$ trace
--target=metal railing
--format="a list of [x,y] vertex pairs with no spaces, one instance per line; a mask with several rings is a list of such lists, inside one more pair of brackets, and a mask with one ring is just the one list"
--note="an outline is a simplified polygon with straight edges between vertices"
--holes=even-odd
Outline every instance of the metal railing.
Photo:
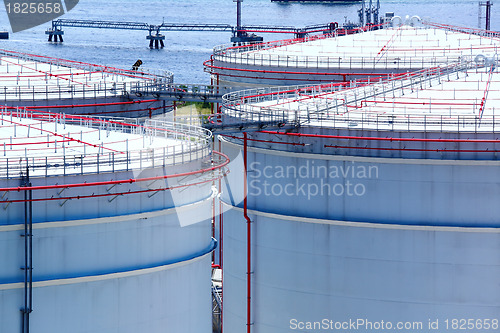
[[[336,37],[336,33],[330,34],[310,36],[305,38],[284,40],[235,47],[228,45],[216,46],[213,50],[213,61],[224,63],[252,66],[267,66],[271,67],[321,69],[340,69],[363,70],[371,69],[376,70],[389,69],[393,70],[406,69],[418,69],[432,67],[459,61],[462,56],[469,52],[469,49],[458,52],[452,52],[447,48],[437,49],[430,53],[425,53],[423,49],[412,48],[402,55],[390,55],[386,53],[381,56],[374,56],[370,57],[364,56],[308,56],[264,53],[255,51],[269,50],[295,44],[308,42]],[[470,29],[447,26],[424,22],[425,28],[435,28],[444,29],[448,31],[468,33],[490,38],[499,37],[500,33],[489,32],[476,29]],[[470,54],[490,49],[496,53],[500,43],[496,39],[496,44],[487,45],[470,49]],[[208,62],[206,67],[210,68]]]
[[233,86],[221,86],[197,84],[175,84],[152,81],[138,81],[131,84],[130,92],[138,96],[151,96],[158,98],[173,100],[217,102],[222,101],[223,95],[235,91],[241,90],[241,87]]
[[[444,77],[449,78],[454,74],[458,77],[461,73],[465,73],[470,69],[476,69],[485,67],[474,62],[473,57],[461,57],[459,62],[440,67],[434,67],[409,73],[399,74],[394,74],[389,78],[379,78],[377,83],[370,85],[362,81],[357,82],[325,84],[312,86],[306,85],[283,87],[275,87],[243,90],[224,95],[224,106],[236,103],[252,104],[270,101],[278,101],[288,99],[303,100],[305,95],[307,100],[312,100],[316,97],[327,94],[332,94],[339,91],[346,91],[356,88],[363,87],[363,94],[354,94],[354,100],[349,102],[355,103],[370,96],[383,95],[397,90],[401,88],[415,88],[426,82],[439,81]],[[379,88],[375,91],[367,90],[369,85],[372,89]]]
[[[99,136],[106,137],[110,132],[139,135],[142,139],[142,149],[129,149],[129,141],[125,136],[121,144],[125,149],[118,151],[108,151],[104,144],[95,144],[87,150],[94,150],[87,154],[83,141],[79,140],[81,133],[73,134],[79,138],[73,140],[83,145],[83,152],[75,153],[68,144],[66,139],[71,139],[71,135],[59,137],[53,143],[45,142],[47,154],[32,156],[28,154],[29,150],[25,148],[25,154],[13,157],[6,157],[10,148],[6,143],[0,149],[0,178],[17,178],[29,167],[33,176],[43,176],[96,173],[122,171],[178,165],[208,158],[211,154],[211,132],[200,127],[157,120],[148,120],[142,124],[138,119],[118,118],[80,117],[61,114],[49,114],[33,113],[22,110],[16,111],[2,110],[1,119],[24,118],[39,124],[38,120],[45,125],[51,123],[63,129],[68,125],[75,125],[85,128],[91,128],[99,131]],[[154,148],[149,147],[155,138],[167,138],[175,141],[171,144]]]
[[[500,120],[493,116],[467,115],[453,115],[413,113],[404,113],[372,114],[365,112],[354,112],[372,99],[379,98],[378,102],[383,101],[385,97],[395,98],[396,94],[400,95],[409,90],[416,91],[437,85],[444,81],[467,76],[469,71],[487,68],[485,63],[474,61],[472,57],[462,57],[459,63],[394,76],[388,79],[382,79],[377,83],[371,84],[351,82],[347,87],[337,84],[333,84],[314,86],[278,87],[247,90],[224,95],[223,114],[230,118],[241,122],[256,123],[273,122],[297,126],[312,122],[338,127],[362,129],[391,130],[451,131],[464,132],[490,131],[495,132],[500,128]],[[429,102],[429,112],[432,112],[432,98]],[[293,107],[282,107],[287,104],[293,103]],[[475,107],[479,111],[479,101]],[[496,60],[497,67],[500,62]]]
[[434,28],[446,30],[456,32],[471,34],[484,37],[495,38],[500,38],[500,32],[481,29],[479,28],[461,27],[432,22],[430,21],[423,21],[422,24],[429,28]]
[[153,92],[153,87],[157,86],[161,87],[169,85],[156,80],[149,82],[151,80],[142,80],[127,82],[111,82],[87,83],[87,77],[85,84],[42,84],[28,81],[26,86],[16,85],[0,87],[0,101],[7,102],[12,101],[29,100],[33,101],[55,99],[60,100],[70,98],[80,98],[84,99],[89,98],[104,98],[120,96],[127,96],[131,94],[137,94],[137,87],[147,87]]
[[[336,28],[332,33],[326,33],[318,35],[309,35],[301,38],[297,38],[280,40],[272,41],[263,43],[251,44],[239,46],[235,46],[232,44],[226,44],[213,47],[213,54],[218,55],[229,52],[241,53],[254,51],[266,49],[271,49],[285,46],[290,45],[319,40],[327,39],[340,36],[339,31],[342,31],[342,37],[345,29],[341,27],[342,28]],[[373,27],[368,27],[359,27],[355,29],[359,32],[370,31]],[[380,25],[381,29],[385,28],[390,24],[388,23]],[[311,27],[307,27],[304,29],[314,29],[321,26],[312,26]]]
[[45,56],[43,56],[8,50],[0,49],[0,56],[8,56],[16,58],[23,61],[30,61],[58,66],[83,70],[89,72],[97,72],[101,71],[120,75],[139,76],[144,76],[144,78],[150,78],[169,83],[173,83],[173,73],[168,71],[162,71],[145,69],[141,69],[141,71],[136,71],[123,69],[107,66],[91,64],[82,62],[63,59]]
[[213,281],[211,286],[212,296],[212,333],[218,333],[222,332],[222,288],[215,285]]
[[129,94],[129,90],[132,83],[100,82],[101,83],[91,85],[73,84],[50,85],[46,84],[28,84],[28,86],[20,86],[0,87],[0,101],[8,102],[11,101],[32,100],[30,101],[55,99],[59,100],[69,98],[73,99],[74,98],[104,98],[120,96]]
[[460,61],[462,55],[431,56],[427,55],[420,57],[416,57],[413,55],[373,57],[345,57],[286,55],[275,54],[251,53],[237,53],[230,52],[218,54],[213,56],[214,61],[218,61],[224,63],[251,66],[290,68],[325,69],[344,69],[364,71],[365,70],[402,70],[418,69],[437,66],[453,62]]
[[[134,83],[146,81],[164,85],[173,83],[173,74],[167,71],[163,72],[134,71],[114,68],[61,59],[33,55],[12,51],[0,50],[0,56],[14,57],[18,63],[27,62],[33,62],[34,71],[38,71],[38,64],[51,65],[49,72],[37,74],[36,78],[24,77],[20,73],[14,72],[16,84],[0,86],[0,101],[29,100],[75,98],[86,98],[109,97],[128,94],[131,87]],[[57,67],[64,67],[69,69],[68,76],[64,76],[60,84],[58,75],[53,73],[57,72]],[[91,77],[89,73],[98,73],[102,71],[102,80],[97,82]],[[119,76],[128,78],[128,82],[118,82]],[[73,76],[78,76],[80,82],[73,82]],[[47,80],[55,81],[54,76],[58,78],[54,84]],[[105,80],[116,80],[110,82]]]

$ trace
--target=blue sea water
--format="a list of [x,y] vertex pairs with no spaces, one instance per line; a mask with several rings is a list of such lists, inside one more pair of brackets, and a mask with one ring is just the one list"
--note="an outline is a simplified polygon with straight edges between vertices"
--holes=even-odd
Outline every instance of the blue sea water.
[[[60,44],[48,43],[44,31],[51,26],[47,23],[31,29],[13,34],[9,40],[0,40],[0,48],[125,68],[129,68],[137,59],[141,59],[147,68],[169,70],[175,74],[175,83],[209,83],[209,75],[203,72],[203,61],[209,59],[213,46],[229,43],[231,32],[166,32],[166,47],[162,50],[150,50],[146,38],[147,31],[111,30],[73,28],[65,28],[64,43]],[[235,25],[236,4],[231,0],[80,0],[79,4],[61,18],[141,22],[156,24],[163,22],[190,23],[222,23]],[[273,3],[269,0],[245,0],[242,4],[242,24],[282,25],[302,27],[309,25],[331,22],[357,21],[360,4],[285,4]],[[471,27],[478,27],[478,0],[381,0],[381,13],[392,12],[399,16],[416,15],[436,22]],[[492,6],[492,30],[500,30],[500,4]],[[5,8],[0,6],[0,28],[10,29]],[[266,41],[292,37],[289,35],[263,34]]]

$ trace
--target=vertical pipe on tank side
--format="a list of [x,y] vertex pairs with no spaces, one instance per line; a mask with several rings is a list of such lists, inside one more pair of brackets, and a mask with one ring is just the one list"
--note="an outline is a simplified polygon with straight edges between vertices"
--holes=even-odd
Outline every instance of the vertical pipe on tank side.
[[[215,238],[216,220],[216,208],[217,202],[215,196],[212,201],[213,208],[212,213],[212,238]],[[216,251],[212,251],[212,262],[215,263]],[[214,150],[215,148],[216,136],[212,136],[212,143]],[[213,117],[214,111],[214,103],[210,103],[211,105],[211,114]],[[214,83],[213,76],[211,76],[210,83],[212,87]],[[221,190],[221,184],[219,179],[218,190],[219,194]],[[219,263],[218,263],[220,266],[220,255],[219,258]],[[219,243],[221,240],[219,236],[219,238]],[[215,185],[215,180],[213,184]],[[219,226],[219,231],[220,229],[220,224]],[[219,247],[220,249],[220,244]]]
[[[24,274],[24,308],[22,309],[23,317],[22,329],[22,333],[27,333],[29,330],[28,326],[29,326],[27,317],[28,309],[28,238],[27,240],[28,234],[28,209],[29,211],[28,204],[28,195],[27,191],[24,191],[24,234],[22,235],[24,238],[24,268],[23,266]],[[24,181],[22,186],[27,187],[28,186],[28,182],[25,175]]]
[[[29,292],[28,301],[27,327],[27,332],[29,333],[30,329],[30,313],[32,312],[33,286],[33,280],[32,276],[33,264],[32,242],[33,238],[32,228],[33,224],[32,211],[32,190],[28,190],[28,227],[29,251],[29,265],[28,269],[29,275],[29,283],[28,288]],[[29,169],[27,165],[28,186],[30,187],[33,185],[29,181]]]
[[[221,277],[222,289],[221,293],[222,297],[222,301],[221,303],[222,307],[220,313],[220,333],[223,333],[223,320],[224,298],[224,279],[223,256],[223,205],[221,200],[219,200],[219,264],[222,271]],[[219,74],[216,74],[215,87],[216,85],[216,93],[219,94]],[[219,179],[219,193],[222,188],[222,181],[223,180]],[[219,111],[219,104],[217,103],[215,112],[218,113]],[[219,139],[219,147],[218,151],[221,152],[221,142]],[[211,55],[211,63],[213,66],[213,55]],[[212,75],[211,81],[212,85],[214,84]],[[212,115],[214,112],[212,109]]]
[[251,333],[251,221],[248,215],[247,206],[248,208],[247,191],[248,193],[247,184],[247,141],[247,133],[245,132],[243,133],[244,139],[244,216],[246,220],[247,226],[247,333]]
[[[30,314],[32,311],[32,237],[32,190],[24,191],[24,216],[25,214],[24,233],[20,236],[24,237],[24,267],[22,268],[24,271],[24,307],[22,310],[22,322],[21,329],[23,333],[29,333],[30,329]],[[26,161],[27,166],[26,169],[26,174],[24,177],[23,187],[30,187],[32,186],[29,180],[29,172],[28,161]]]
[[[215,232],[216,228],[216,200],[215,195],[214,198],[212,200],[212,211],[211,226],[211,230],[212,238],[216,238]],[[215,257],[216,259],[216,251],[212,251],[211,258],[212,263],[215,264],[216,264]],[[214,182],[213,180],[212,185],[215,186],[215,181]],[[219,187],[219,192],[220,190],[220,185]]]

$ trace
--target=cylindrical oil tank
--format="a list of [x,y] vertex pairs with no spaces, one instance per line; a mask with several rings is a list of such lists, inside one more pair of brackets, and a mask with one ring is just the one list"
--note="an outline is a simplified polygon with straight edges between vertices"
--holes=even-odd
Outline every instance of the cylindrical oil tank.
[[224,45],[215,47],[211,59],[205,62],[205,70],[211,74],[215,83],[224,86],[243,86],[250,87],[328,84],[332,82],[345,83],[352,81],[378,81],[380,77],[386,78],[394,74],[402,74],[445,64],[449,62],[458,61],[463,57],[481,53],[494,55],[500,45],[497,36],[490,32],[431,23],[421,21],[417,16],[401,26],[384,25],[366,30],[359,29],[348,35],[339,34],[339,28],[331,34],[309,36],[305,38],[275,41],[266,43],[240,46]]
[[2,151],[0,162],[1,215],[0,220],[0,332],[17,332],[28,327],[33,332],[211,332],[211,253],[217,243],[211,236],[211,221],[213,196],[212,181],[216,180],[225,161],[220,154],[212,154],[210,132],[196,127],[153,120],[142,123],[121,118],[109,120],[75,116],[6,111],[2,111],[0,132]]
[[[460,64],[343,91],[326,91],[324,87],[298,92],[251,91],[239,96],[228,96],[223,111],[228,115],[263,124],[274,116],[285,115],[281,124],[252,133],[221,136],[222,152],[241,165],[246,173],[233,167],[226,177],[222,200],[225,207],[223,231],[224,330],[231,331],[272,332],[310,332],[322,330],[352,332],[394,331],[429,332],[453,330],[467,324],[472,331],[480,331],[484,323],[491,330],[498,329],[500,309],[498,276],[500,272],[500,208],[496,203],[500,195],[499,124],[494,111],[500,109],[498,98],[491,94],[500,88],[494,59],[479,63]],[[260,111],[263,115],[258,121],[251,113]]]
[[73,61],[12,51],[2,50],[0,54],[0,99],[2,106],[14,108],[19,107],[45,112],[113,117],[150,117],[157,114],[161,114],[173,110],[172,105],[151,94],[155,87],[167,85],[173,82],[173,74],[169,72],[156,73],[140,70],[128,70]]

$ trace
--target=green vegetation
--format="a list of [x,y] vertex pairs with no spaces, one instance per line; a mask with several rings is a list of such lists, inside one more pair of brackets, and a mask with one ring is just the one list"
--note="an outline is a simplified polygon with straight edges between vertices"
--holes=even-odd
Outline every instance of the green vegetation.
[[211,112],[211,104],[207,102],[185,102],[186,103],[182,106],[184,107],[187,107],[193,105],[196,109],[197,113],[200,115],[206,114],[210,114]]

